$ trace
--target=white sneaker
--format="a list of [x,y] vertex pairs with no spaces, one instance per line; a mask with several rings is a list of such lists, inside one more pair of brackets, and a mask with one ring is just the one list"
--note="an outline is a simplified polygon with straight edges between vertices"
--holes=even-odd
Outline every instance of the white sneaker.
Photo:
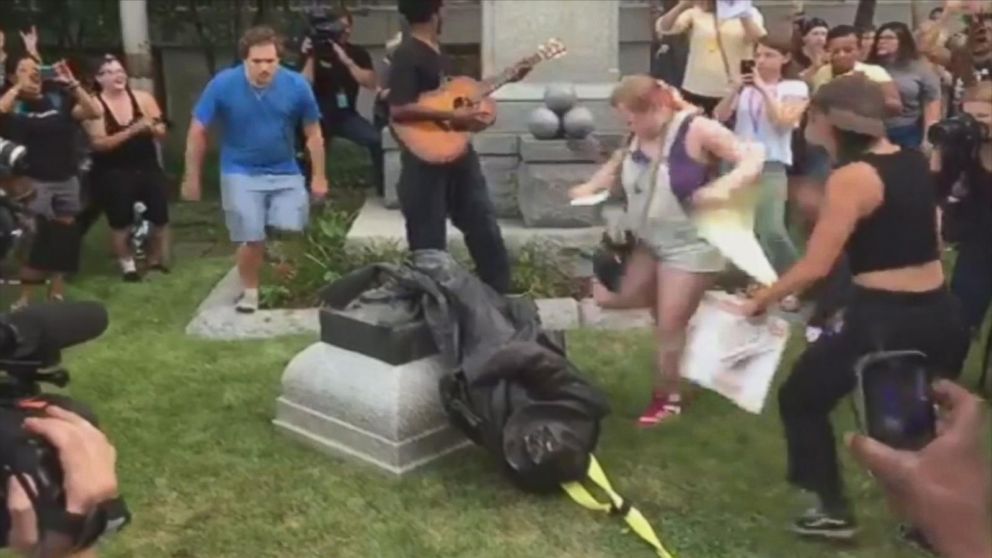
[[259,296],[258,289],[245,289],[238,301],[236,305],[236,311],[239,313],[250,314],[256,312],[259,306]]

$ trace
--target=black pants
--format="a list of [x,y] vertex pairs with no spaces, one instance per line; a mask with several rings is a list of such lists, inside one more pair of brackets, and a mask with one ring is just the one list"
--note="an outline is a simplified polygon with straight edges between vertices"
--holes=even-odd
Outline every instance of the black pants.
[[453,224],[463,233],[466,245],[475,263],[480,278],[499,293],[507,293],[510,285],[510,271],[509,260],[477,154],[472,150],[454,162],[442,165],[428,164],[406,151],[402,152],[402,169],[397,188],[402,213],[405,219],[407,240],[411,251],[429,249],[446,250],[446,223],[449,215]]
[[967,322],[970,329],[977,335],[981,328],[988,310],[992,304],[992,244],[987,237],[979,239],[971,238],[960,242],[958,246],[958,254],[950,284],[952,292],[959,298],[963,305]]
[[332,138],[339,137],[347,140],[368,150],[371,158],[373,184],[378,194],[383,195],[384,182],[383,173],[383,150],[380,131],[371,123],[356,113],[352,112],[343,112],[335,115],[330,121],[326,120],[322,121],[322,131],[325,140],[329,145]]
[[834,433],[830,421],[830,413],[841,400],[856,387],[854,366],[859,357],[881,350],[918,350],[927,354],[936,376],[955,378],[959,375],[970,342],[957,300],[945,289],[920,294],[877,291],[856,287],[846,311],[843,329],[837,334],[821,337],[800,356],[788,378],[779,390],[779,405],[787,442],[789,482],[803,489],[815,492],[826,505],[843,503],[843,486],[840,474]]

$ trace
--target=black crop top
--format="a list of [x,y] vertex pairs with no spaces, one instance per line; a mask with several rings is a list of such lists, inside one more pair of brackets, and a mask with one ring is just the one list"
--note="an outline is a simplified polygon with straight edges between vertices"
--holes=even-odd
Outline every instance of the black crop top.
[[[858,223],[847,244],[847,252],[852,274],[895,269],[928,263],[939,259],[936,219],[937,200],[935,187],[926,158],[917,150],[903,149],[890,155],[866,154],[859,159],[875,169],[883,184],[883,201],[875,211]],[[857,183],[847,187],[858,188]]]

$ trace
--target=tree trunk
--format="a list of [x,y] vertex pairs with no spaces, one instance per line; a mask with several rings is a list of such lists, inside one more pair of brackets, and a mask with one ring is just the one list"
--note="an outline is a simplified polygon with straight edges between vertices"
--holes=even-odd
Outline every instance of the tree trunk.
[[252,26],[257,26],[262,24],[265,22],[266,14],[266,0],[256,0],[255,4],[256,10],[252,22]]
[[873,25],[877,2],[877,0],[859,0],[854,22],[854,26],[860,30]]
[[242,11],[243,5],[242,0],[233,0],[233,13],[232,24],[233,22],[232,35],[234,46],[234,48],[232,60],[237,60],[240,58],[239,47],[240,38],[242,33]]
[[154,94],[153,70],[147,8],[146,0],[119,0],[119,10],[121,22],[122,43],[132,87]]
[[197,0],[189,0],[188,5],[194,27],[197,33],[202,52],[203,52],[208,71],[211,78],[216,72],[216,56],[213,43],[200,16],[197,6]]

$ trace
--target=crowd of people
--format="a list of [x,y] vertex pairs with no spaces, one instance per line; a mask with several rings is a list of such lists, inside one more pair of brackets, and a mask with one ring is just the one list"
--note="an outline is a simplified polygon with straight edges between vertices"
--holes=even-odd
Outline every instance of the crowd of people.
[[[658,425],[683,413],[679,367],[689,319],[725,264],[719,251],[700,237],[691,217],[713,205],[729,206],[739,196],[755,197],[754,233],[780,278],[772,285],[753,286],[738,312],[755,317],[777,303],[788,312],[799,308],[802,293],[818,308],[807,346],[779,390],[779,408],[786,436],[788,482],[818,497],[818,504],[796,519],[791,529],[798,534],[836,540],[852,538],[858,527],[844,490],[830,416],[836,405],[857,387],[856,363],[879,350],[915,350],[926,354],[934,377],[956,379],[989,309],[988,289],[992,286],[992,195],[989,159],[992,154],[992,79],[992,9],[981,3],[948,2],[915,30],[898,21],[865,30],[795,14],[792,37],[767,33],[761,12],[752,6],[733,17],[719,17],[714,0],[683,1],[657,19],[659,35],[687,34],[687,57],[681,88],[646,75],[626,77],[615,90],[611,101],[630,129],[632,140],[587,182],[571,190],[576,199],[610,188],[626,200],[634,240],[619,287],[594,286],[595,299],[602,307],[650,307],[658,335],[657,379],[651,402],[637,423],[642,426]],[[982,555],[961,553],[910,525],[904,536],[947,555]],[[798,249],[786,216],[790,214],[806,215],[810,226],[803,251]],[[947,288],[941,256],[946,246],[957,247],[960,259]],[[956,30],[947,25],[960,17],[965,24]]]
[[[809,342],[779,390],[779,410],[786,434],[788,482],[817,496],[819,505],[794,520],[796,534],[849,540],[858,528],[841,476],[830,413],[856,386],[855,362],[876,350],[916,350],[927,354],[935,378],[956,379],[992,302],[992,11],[982,3],[949,0],[914,29],[898,21],[865,30],[795,13],[791,36],[770,34],[760,10],[750,7],[728,18],[718,16],[716,0],[684,0],[655,21],[657,34],[687,36],[688,56],[680,84],[645,75],[625,76],[610,99],[631,137],[592,177],[569,192],[576,199],[607,190],[626,200],[631,240],[620,285],[609,286],[594,280],[593,297],[603,308],[650,308],[658,332],[655,389],[637,425],[654,428],[684,413],[680,368],[690,319],[728,266],[727,257],[697,230],[694,214],[748,197],[755,207],[754,232],[779,278],[772,284],[751,286],[735,311],[752,318],[779,304],[788,313],[813,304]],[[400,125],[432,122],[467,130],[485,129],[487,115],[471,106],[439,111],[418,103],[419,96],[442,86],[445,74],[440,40],[442,0],[400,0],[407,29],[388,46],[388,77],[379,81],[367,51],[348,42],[354,21],[347,12],[324,17],[329,42],[308,38],[301,47],[299,72],[282,67],[282,40],[269,26],[249,29],[238,44],[242,63],[214,75],[197,102],[189,129],[181,195],[188,202],[201,199],[203,161],[211,128],[218,128],[221,147],[221,200],[243,288],[235,307],[246,314],[257,310],[259,281],[269,230],[300,232],[307,224],[310,199],[326,196],[325,142],[340,136],[370,150],[374,185],[383,192],[381,131],[387,121]],[[34,287],[50,279],[49,299],[61,300],[65,275],[78,270],[80,237],[94,217],[81,214],[84,204],[106,214],[124,281],[141,280],[127,237],[134,201],[144,202],[153,231],[147,271],[168,273],[168,192],[156,145],[169,128],[153,96],[130,88],[125,67],[112,55],[99,61],[92,88],[83,87],[66,63],[43,64],[34,31],[22,33],[26,55],[7,60],[6,89],[0,97],[1,135],[28,147],[25,165],[7,191],[28,200],[35,226],[32,248],[21,268],[22,295],[15,306],[29,305]],[[983,404],[958,386],[943,380],[935,390],[947,421],[936,441],[916,453],[895,450],[865,437],[851,439],[851,452],[874,474],[910,524],[905,535],[951,558],[990,556],[989,468],[982,450]],[[410,250],[445,249],[446,220],[462,230],[481,279],[500,294],[510,289],[510,262],[477,155],[471,148],[453,162],[426,161],[405,148],[397,190]],[[362,87],[376,95],[376,118],[371,122],[356,112],[356,97]],[[946,278],[941,253],[950,246],[959,252],[952,277]],[[91,153],[86,190],[78,184],[83,151]],[[798,236],[792,221],[806,225]]]

